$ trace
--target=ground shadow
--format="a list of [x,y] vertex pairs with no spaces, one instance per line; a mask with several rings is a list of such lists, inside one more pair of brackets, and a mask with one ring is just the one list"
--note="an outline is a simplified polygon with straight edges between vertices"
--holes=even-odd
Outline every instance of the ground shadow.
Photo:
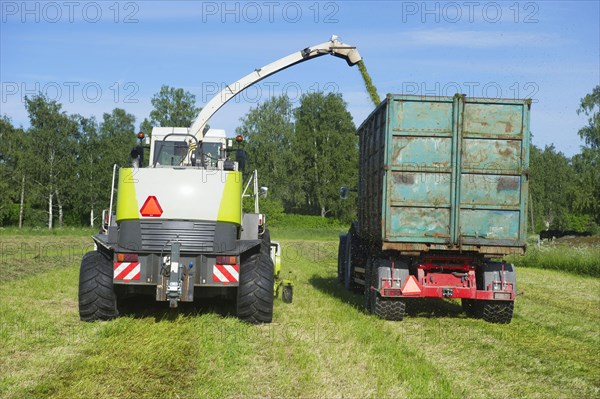
[[345,289],[342,283],[338,281],[338,279],[334,277],[325,277],[314,275],[307,280],[314,287],[320,291],[325,293],[347,304],[353,305],[359,309],[363,310],[363,296],[358,289],[350,291]]
[[224,317],[235,316],[236,311],[234,302],[224,298],[203,298],[197,299],[193,302],[180,302],[177,308],[170,309],[168,302],[157,302],[154,297],[149,295],[136,295],[118,300],[118,308],[120,316],[130,317],[138,319],[143,318],[154,318],[156,322],[165,320],[170,321],[175,320],[179,315],[190,316],[196,316],[206,314],[215,314]]
[[423,298],[419,299],[407,299],[406,315],[413,317],[436,318],[444,317],[453,318],[463,318],[467,315],[465,315],[459,302],[451,302],[451,301],[438,298]]
[[[464,318],[465,315],[459,302],[433,298],[417,299],[413,299],[407,298],[406,314],[411,317],[438,318],[442,317],[457,318]],[[345,289],[341,283],[334,277],[323,277],[315,275],[309,278],[309,283],[318,290],[327,294],[345,303],[349,303],[360,309],[363,313],[367,313],[363,305],[363,301],[362,288],[351,291]]]

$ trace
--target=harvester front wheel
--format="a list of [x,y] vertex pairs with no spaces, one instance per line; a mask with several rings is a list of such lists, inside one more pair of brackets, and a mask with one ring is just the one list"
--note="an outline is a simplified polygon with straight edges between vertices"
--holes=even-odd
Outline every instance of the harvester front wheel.
[[242,320],[253,324],[268,323],[272,322],[273,306],[274,265],[270,255],[270,239],[269,232],[265,231],[260,249],[251,253],[242,255],[239,278],[239,282],[237,302],[237,316]]
[[113,287],[113,271],[112,262],[100,252],[95,251],[86,253],[83,258],[81,264],[79,280],[79,306],[80,320],[85,321],[109,320],[118,316],[116,296]]

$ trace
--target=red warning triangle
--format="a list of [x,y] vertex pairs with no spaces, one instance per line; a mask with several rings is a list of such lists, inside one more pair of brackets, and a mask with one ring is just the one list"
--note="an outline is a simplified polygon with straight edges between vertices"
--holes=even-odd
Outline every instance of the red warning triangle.
[[417,281],[414,276],[410,275],[401,289],[402,293],[402,295],[418,295],[422,292],[419,286]]
[[145,217],[159,217],[162,215],[163,211],[156,197],[154,196],[148,196],[148,197],[143,205],[140,210],[141,215]]

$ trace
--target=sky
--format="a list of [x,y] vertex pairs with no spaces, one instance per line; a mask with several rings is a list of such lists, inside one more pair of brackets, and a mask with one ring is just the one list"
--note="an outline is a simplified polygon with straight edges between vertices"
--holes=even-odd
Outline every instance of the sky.
[[[328,40],[333,35],[358,49],[380,94],[454,95],[457,91],[472,97],[532,98],[531,129],[535,146],[552,145],[569,157],[579,152],[582,142],[576,132],[586,124],[586,116],[576,114],[580,99],[600,83],[600,1],[428,1],[237,1],[12,1],[0,0],[0,115],[8,115],[15,125],[29,126],[23,98],[40,92],[61,103],[65,111],[98,118],[119,106],[136,116],[136,126],[151,113],[151,98],[164,85],[183,88],[195,95],[199,107],[209,101],[220,89],[259,68],[289,54]],[[326,55],[280,72],[248,89],[228,103],[209,122],[211,127],[224,129],[233,137],[242,117],[251,109],[274,95],[287,94],[298,106],[301,95],[319,90],[342,94],[357,126],[374,110],[357,67],[350,68],[343,60]]]

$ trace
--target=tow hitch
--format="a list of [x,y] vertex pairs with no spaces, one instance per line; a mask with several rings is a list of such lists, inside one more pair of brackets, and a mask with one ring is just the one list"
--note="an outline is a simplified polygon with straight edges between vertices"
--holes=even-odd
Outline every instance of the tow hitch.
[[169,270],[169,278],[166,293],[167,299],[171,308],[176,308],[181,297],[182,289],[182,283],[181,279],[182,273],[182,266],[180,262],[180,242],[173,242],[171,245],[171,255],[165,258],[164,265],[165,269]]

